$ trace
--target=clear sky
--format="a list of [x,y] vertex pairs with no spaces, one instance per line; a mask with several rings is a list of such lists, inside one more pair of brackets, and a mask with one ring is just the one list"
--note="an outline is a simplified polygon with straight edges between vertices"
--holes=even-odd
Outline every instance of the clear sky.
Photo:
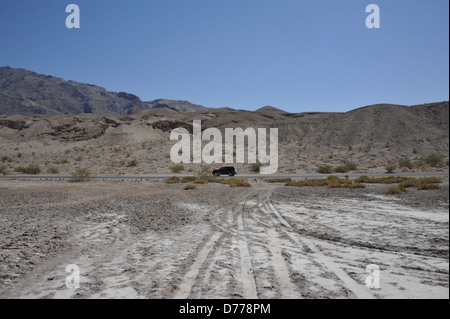
[[[315,111],[346,111],[369,104],[388,103],[410,105],[449,100],[449,0],[181,0],[28,0],[0,0],[0,66],[23,68],[72,80],[99,85],[111,91],[124,91],[137,95],[143,100],[162,98],[188,100],[194,103],[212,107],[227,107],[254,110],[265,105],[272,105],[292,112]],[[71,3],[79,5],[81,12],[81,29],[67,29],[65,7]],[[366,5],[376,3],[381,9],[381,29],[366,28]]]

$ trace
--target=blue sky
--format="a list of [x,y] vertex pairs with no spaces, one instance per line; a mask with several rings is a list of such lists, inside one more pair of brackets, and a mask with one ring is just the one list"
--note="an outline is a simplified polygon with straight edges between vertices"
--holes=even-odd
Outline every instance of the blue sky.
[[[100,85],[111,91],[123,91],[135,94],[144,100],[163,98],[188,100],[194,103],[212,107],[228,107],[253,110],[265,105],[271,105],[293,112],[316,111],[346,111],[369,104],[388,103],[410,105],[449,100],[449,1],[445,0],[244,0],[133,0],[129,1],[107,0],[42,0],[38,1],[0,0],[0,66],[19,67],[72,80]],[[372,3],[378,4],[381,11],[381,29],[367,29],[365,7]],[[81,29],[67,29],[65,7],[71,3],[79,5],[81,12]]]

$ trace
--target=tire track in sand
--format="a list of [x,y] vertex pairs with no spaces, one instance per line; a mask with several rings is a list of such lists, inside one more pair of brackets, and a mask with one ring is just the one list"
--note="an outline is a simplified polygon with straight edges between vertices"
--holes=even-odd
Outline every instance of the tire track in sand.
[[202,248],[195,258],[194,262],[189,269],[185,275],[183,280],[178,286],[178,290],[176,290],[173,296],[173,299],[188,299],[194,286],[196,281],[205,262],[207,261],[208,257],[218,243],[218,242],[222,235],[223,234],[219,232],[215,232],[210,238]]
[[[312,241],[305,237],[299,235],[295,230],[281,215],[269,199],[264,204],[266,207],[267,212],[272,213],[280,223],[282,225],[289,230],[284,233],[299,246],[304,245],[310,249],[314,253],[316,261],[323,265],[336,275],[346,287],[348,289],[359,299],[374,299],[374,297],[365,286],[359,284],[348,275],[345,271],[335,264],[333,260],[316,247]],[[295,233],[295,236],[292,234]]]

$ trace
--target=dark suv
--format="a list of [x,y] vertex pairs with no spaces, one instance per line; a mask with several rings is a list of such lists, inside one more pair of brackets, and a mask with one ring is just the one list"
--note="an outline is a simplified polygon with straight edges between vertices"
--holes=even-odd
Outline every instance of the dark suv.
[[223,167],[221,168],[213,171],[212,174],[216,176],[225,175],[234,176],[236,175],[236,171],[234,167]]

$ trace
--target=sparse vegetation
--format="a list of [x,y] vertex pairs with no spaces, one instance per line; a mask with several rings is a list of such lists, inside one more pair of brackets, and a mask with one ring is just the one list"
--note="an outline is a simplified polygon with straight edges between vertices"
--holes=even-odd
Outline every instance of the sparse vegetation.
[[212,170],[211,168],[207,166],[203,166],[199,172],[197,173],[197,177],[200,179],[205,179],[209,180],[210,179],[215,177],[212,174]]
[[197,187],[195,185],[189,184],[185,186],[184,189],[185,190],[197,190]]
[[19,152],[17,155],[18,158],[22,158],[23,154]]
[[197,179],[192,183],[197,184],[207,184],[210,182],[206,179]]
[[384,168],[386,169],[386,173],[391,174],[395,171],[396,167],[393,165],[388,165]]
[[197,179],[197,178],[193,176],[189,176],[187,177],[183,177],[181,181],[181,183],[191,183],[196,181]]
[[133,159],[129,161],[128,160],[127,167],[134,167],[138,166],[138,163],[136,159]]
[[[409,188],[415,188],[418,190],[436,190],[441,189],[440,185],[442,182],[442,180],[436,177],[417,178],[399,177],[389,176],[391,177],[374,178],[370,178],[366,176],[362,176],[356,180],[356,182],[369,184],[373,183],[378,184],[398,184],[398,188],[401,188],[403,194]],[[395,192],[395,190],[390,190],[390,191]],[[389,194],[395,194],[391,193]]]
[[10,163],[13,162],[12,158],[8,156],[3,156],[2,155],[1,160],[4,164],[6,162]]
[[251,172],[255,173],[259,173],[261,168],[264,164],[263,165],[260,161],[256,161],[258,162],[249,165],[249,168]]
[[420,160],[416,162],[415,165],[416,167],[421,168],[425,167],[427,165],[425,161],[421,160]]
[[322,174],[331,174],[333,171],[333,167],[328,165],[323,165],[325,166],[319,166],[317,170],[317,173]]
[[170,168],[173,173],[179,173],[185,170],[184,166],[179,164],[177,165],[175,165]]
[[348,160],[344,160],[342,161],[344,165],[345,167],[346,165],[346,169],[347,167],[349,171],[353,171],[357,169],[358,168],[358,164],[353,162],[354,161]]
[[442,157],[434,154],[428,156],[424,159],[425,163],[432,167],[441,167],[443,163],[443,161]]
[[358,182],[354,182],[348,179],[342,179],[335,176],[330,176],[324,179],[307,179],[300,181],[290,181],[286,183],[286,186],[303,187],[318,187],[339,188],[345,188],[350,189],[361,188],[365,188],[365,185]]
[[49,168],[48,168],[47,172],[50,174],[59,174],[59,169],[56,167],[51,167]]
[[24,167],[20,166],[15,168],[14,171],[20,173],[30,175],[37,175],[41,173],[41,168],[37,165],[31,164],[31,165]]
[[70,180],[70,182],[74,183],[79,182],[87,182],[91,180],[91,172],[86,168],[76,168],[75,172],[73,174],[72,172],[72,177]]
[[1,165],[0,168],[0,174],[3,175],[8,175],[9,173],[6,167],[7,166]]
[[340,165],[333,169],[334,172],[337,173],[346,173],[350,172],[350,170],[348,166],[346,165]]
[[174,177],[169,178],[164,182],[167,184],[179,184],[181,180],[180,179],[180,178],[174,176]]
[[356,182],[372,184],[394,184],[403,182],[409,178],[406,177],[398,177],[392,176],[384,177],[370,178],[366,176],[362,176],[357,179],[356,178]]
[[342,173],[348,173],[348,172],[356,170],[358,166],[359,165],[349,160],[344,160],[342,161],[343,165],[340,165],[334,168],[332,166],[328,165],[319,166],[317,170],[317,172],[321,174]]
[[433,183],[420,182],[417,186],[417,190],[421,191],[424,190],[440,190],[441,188],[441,186],[439,184]]
[[398,162],[400,168],[405,168],[412,169],[413,167],[413,163],[408,159],[399,159]]
[[269,179],[265,180],[266,182],[271,183],[287,183],[292,182],[292,179],[288,178],[284,178],[282,179]]
[[[417,178],[397,177],[392,176],[376,178],[370,178],[366,176],[362,176],[353,181],[348,178],[343,179],[336,176],[330,176],[323,179],[307,179],[299,181],[294,181],[287,178],[285,186],[304,187],[318,187],[339,188],[355,189],[356,188],[366,188],[366,184],[400,184],[395,187],[401,189],[401,193],[406,192],[406,189],[414,187],[418,190],[431,190],[440,189],[441,179],[435,177],[415,179]],[[265,181],[269,182],[282,182],[284,179],[274,179]],[[398,190],[391,189],[388,193],[393,194]]]
[[406,193],[406,189],[402,187],[398,186],[395,186],[388,188],[385,193],[385,194],[390,195],[398,195]]
[[222,184],[225,184],[230,186],[231,187],[251,187],[253,186],[244,179],[223,179],[219,182]]

